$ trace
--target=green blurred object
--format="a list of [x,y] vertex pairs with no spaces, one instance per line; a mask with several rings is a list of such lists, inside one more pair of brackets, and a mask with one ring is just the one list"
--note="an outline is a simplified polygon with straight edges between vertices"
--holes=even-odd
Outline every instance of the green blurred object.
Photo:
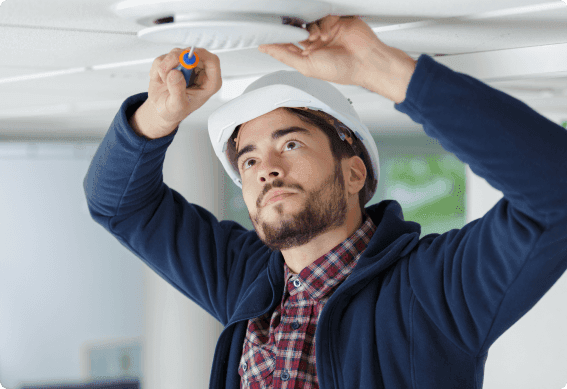
[[385,162],[383,172],[387,181],[384,198],[397,200],[402,207],[405,220],[418,222],[422,227],[421,237],[431,233],[443,233],[452,229],[458,229],[463,227],[465,223],[465,193],[465,173],[464,164],[453,155],[448,153],[444,154],[431,153],[419,155],[413,154],[407,154],[394,157]]
[[563,127],[567,129],[567,121],[565,121],[561,124],[562,126]]

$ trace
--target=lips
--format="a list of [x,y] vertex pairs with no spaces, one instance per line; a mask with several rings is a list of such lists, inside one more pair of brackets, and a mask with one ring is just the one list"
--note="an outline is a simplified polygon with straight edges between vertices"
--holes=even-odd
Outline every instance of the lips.
[[264,203],[264,206],[273,198],[277,196],[279,196],[283,194],[293,194],[295,193],[283,190],[277,190],[269,192]]

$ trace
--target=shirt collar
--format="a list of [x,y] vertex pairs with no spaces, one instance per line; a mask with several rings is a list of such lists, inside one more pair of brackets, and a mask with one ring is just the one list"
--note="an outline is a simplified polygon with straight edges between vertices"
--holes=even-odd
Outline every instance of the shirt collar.
[[[356,265],[361,255],[368,245],[376,229],[376,227],[372,220],[366,212],[363,213],[363,222],[358,230],[357,230],[349,237],[305,268],[298,274],[293,274],[287,265],[284,260],[284,274],[285,284],[284,295],[287,289],[291,295],[301,292],[305,289],[313,299],[320,299],[325,297],[337,288],[350,274]],[[293,281],[300,280],[301,287],[295,287]]]

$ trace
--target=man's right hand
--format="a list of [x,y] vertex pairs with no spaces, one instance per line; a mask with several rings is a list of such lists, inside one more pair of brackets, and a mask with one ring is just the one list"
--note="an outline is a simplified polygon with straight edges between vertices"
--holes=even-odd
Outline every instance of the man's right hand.
[[199,56],[199,63],[194,70],[197,74],[194,79],[194,84],[186,89],[186,82],[181,72],[174,69],[180,64],[179,56],[185,49],[175,48],[168,53],[155,59],[150,70],[150,82],[148,90],[148,99],[139,107],[130,120],[131,125],[135,132],[150,139],[154,139],[166,136],[173,132],[184,119],[207,102],[209,98],[218,92],[222,86],[220,63],[218,56],[202,48],[195,48],[194,52]]

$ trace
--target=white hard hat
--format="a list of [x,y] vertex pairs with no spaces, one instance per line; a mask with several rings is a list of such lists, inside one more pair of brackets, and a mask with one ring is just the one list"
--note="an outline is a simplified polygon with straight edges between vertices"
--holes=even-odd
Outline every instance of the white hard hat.
[[[335,87],[328,82],[318,79],[304,76],[299,71],[286,71],[282,70],[263,76],[248,86],[242,95],[222,105],[209,116],[208,123],[208,130],[214,150],[228,174],[237,186],[242,187],[242,183],[239,171],[235,169],[231,163],[228,148],[228,142],[237,126],[254,119],[281,107],[305,108],[324,112],[339,120],[361,141],[370,159],[374,176],[366,179],[373,179],[372,192],[366,196],[363,206],[372,198],[376,190],[380,172],[378,151],[372,135],[368,129],[361,121],[351,102]],[[350,138],[337,129],[338,135],[344,140]]]

